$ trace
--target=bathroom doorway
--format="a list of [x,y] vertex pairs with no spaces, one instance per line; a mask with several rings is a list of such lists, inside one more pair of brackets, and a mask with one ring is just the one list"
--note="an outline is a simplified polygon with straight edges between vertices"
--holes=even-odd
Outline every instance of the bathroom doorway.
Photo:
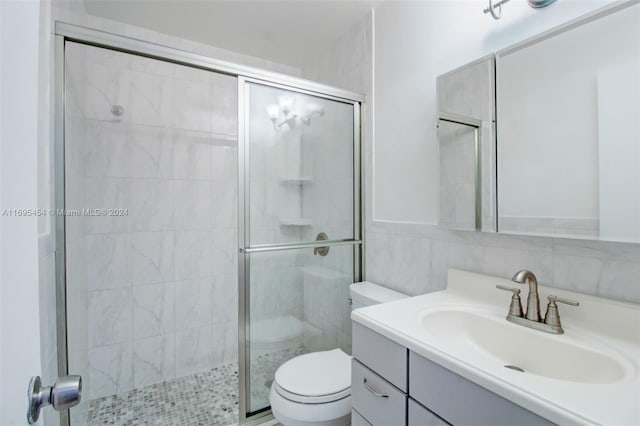
[[357,95],[302,80],[267,73],[71,25],[56,25],[57,106],[56,157],[56,207],[65,211],[56,218],[56,235],[60,374],[71,373],[83,376],[83,403],[62,416],[62,424],[185,424],[230,425],[254,420],[269,413],[268,391],[277,367],[296,354],[339,347],[350,353],[348,284],[360,278],[361,245],[360,196],[360,102]]

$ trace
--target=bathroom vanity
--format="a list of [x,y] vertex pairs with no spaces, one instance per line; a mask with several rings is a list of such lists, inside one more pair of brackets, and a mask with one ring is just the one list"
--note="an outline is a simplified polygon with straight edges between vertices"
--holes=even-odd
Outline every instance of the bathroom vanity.
[[[524,408],[452,372],[356,322],[353,329],[352,393],[354,425],[360,424],[401,425],[407,424],[413,426],[425,425],[434,426],[453,424],[468,424],[493,426],[500,425],[546,425],[552,423]],[[370,351],[373,344],[376,350]]]
[[562,306],[560,313],[566,333],[555,335],[507,322],[510,297],[495,288],[497,284],[515,286],[510,280],[450,269],[447,290],[353,311],[352,420],[353,425],[457,425],[636,424],[640,423],[640,381],[638,377],[640,354],[640,309],[637,305],[554,289],[540,287],[541,300],[550,294],[580,300],[580,307]]

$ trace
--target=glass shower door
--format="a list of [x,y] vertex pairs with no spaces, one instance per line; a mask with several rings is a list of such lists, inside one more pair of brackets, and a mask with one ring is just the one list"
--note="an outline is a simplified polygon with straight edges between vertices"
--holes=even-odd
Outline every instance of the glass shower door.
[[69,371],[83,376],[83,401],[71,414],[71,425],[123,424],[230,424],[237,421],[237,226],[237,78],[213,72],[108,49],[67,41],[65,47],[65,135],[64,139],[65,259],[68,359]]
[[241,86],[241,115],[244,119],[240,146],[241,184],[241,231],[240,283],[244,306],[244,344],[241,356],[244,390],[241,394],[241,404],[247,417],[269,409],[269,392],[276,369],[287,360],[302,353],[340,348],[349,354],[351,343],[348,292],[349,284],[359,279],[360,268],[359,221],[359,104],[300,92],[247,80]]

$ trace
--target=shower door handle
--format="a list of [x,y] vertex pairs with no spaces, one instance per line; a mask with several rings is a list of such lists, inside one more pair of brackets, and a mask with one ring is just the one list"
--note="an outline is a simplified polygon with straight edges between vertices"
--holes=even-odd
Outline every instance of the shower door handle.
[[31,379],[27,393],[29,406],[28,407],[27,418],[29,425],[37,422],[42,408],[50,405],[57,411],[61,411],[66,410],[80,403],[82,390],[82,378],[78,375],[61,376],[52,387],[43,387],[40,376],[35,376]]
[[[315,247],[313,251],[315,256],[316,255],[325,256],[329,253],[329,247],[327,246],[322,246],[318,247]],[[324,241],[328,240],[328,237],[326,233],[322,232],[321,232],[316,236],[316,241]]]

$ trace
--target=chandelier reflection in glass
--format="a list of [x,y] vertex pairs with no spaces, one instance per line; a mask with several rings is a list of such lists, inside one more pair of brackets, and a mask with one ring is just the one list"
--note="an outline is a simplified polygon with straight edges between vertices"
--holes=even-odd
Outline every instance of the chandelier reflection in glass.
[[299,121],[306,125],[310,125],[312,116],[315,115],[322,117],[324,116],[324,108],[320,105],[312,102],[306,103],[300,107],[294,105],[294,100],[291,96],[285,95],[278,96],[278,104],[271,104],[267,106],[267,114],[273,124],[274,130],[278,132],[285,128],[294,128]]

